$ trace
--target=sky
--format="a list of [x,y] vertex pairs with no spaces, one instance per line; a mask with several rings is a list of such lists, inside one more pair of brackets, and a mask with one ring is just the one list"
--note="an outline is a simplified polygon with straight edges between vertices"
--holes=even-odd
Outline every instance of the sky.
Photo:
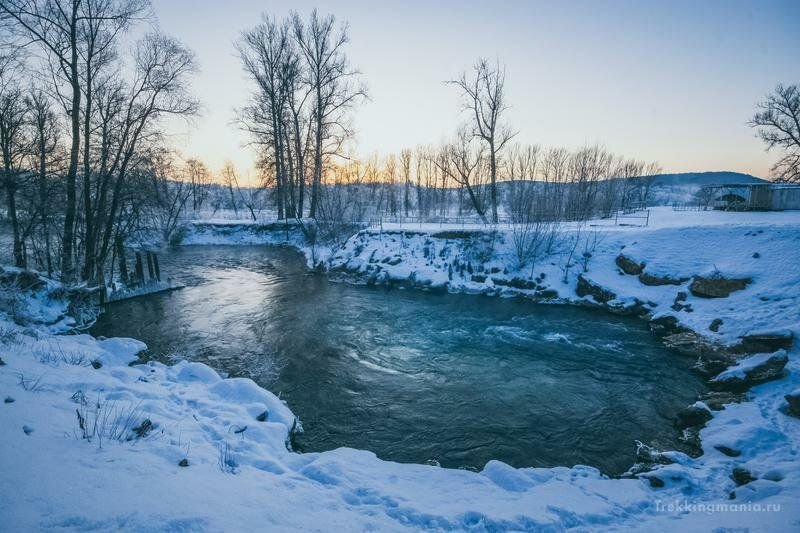
[[256,25],[264,12],[281,18],[294,9],[305,16],[315,7],[349,24],[351,42],[347,49],[351,63],[361,71],[371,98],[353,111],[356,134],[351,150],[360,155],[393,153],[407,147],[445,141],[467,117],[460,111],[458,90],[442,83],[471,68],[478,57],[497,59],[507,67],[508,122],[518,133],[518,142],[573,148],[597,143],[618,154],[659,163],[666,172],[733,170],[765,177],[778,154],[767,152],[747,124],[757,102],[779,83],[800,83],[800,0],[733,1],[527,1],[332,1],[324,2],[252,0],[152,0],[160,29],[178,38],[195,51],[201,69],[193,88],[203,105],[203,114],[189,124],[171,124],[172,142],[185,156],[197,156],[218,170],[228,158],[239,168],[245,180],[253,175],[254,151],[247,146],[248,137],[234,125],[235,109],[244,105],[252,88],[242,69],[233,44],[242,31]]

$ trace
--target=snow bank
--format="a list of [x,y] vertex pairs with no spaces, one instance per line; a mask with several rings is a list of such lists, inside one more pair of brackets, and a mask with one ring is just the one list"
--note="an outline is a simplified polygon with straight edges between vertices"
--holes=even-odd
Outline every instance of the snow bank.
[[[189,222],[180,228],[174,240],[178,244],[185,246],[201,245],[283,245],[295,248],[302,252],[306,257],[309,268],[315,268],[318,264],[325,262],[330,254],[330,249],[322,245],[310,245],[307,240],[301,224],[296,221],[286,221],[266,223],[249,220],[204,220]],[[313,224],[313,221],[307,221],[303,224]]]
[[[753,403],[732,405],[717,415],[702,432],[708,453],[696,460],[675,453],[680,462],[661,466],[639,479],[608,479],[591,467],[516,469],[494,460],[480,473],[380,461],[370,452],[347,449],[297,455],[285,447],[295,417],[279,399],[247,379],[224,379],[204,364],[183,362],[170,367],[157,363],[127,366],[144,345],[129,339],[92,340],[88,335],[60,336],[29,332],[4,320],[3,357],[6,365],[0,368],[0,390],[9,403],[0,404],[0,472],[0,522],[17,530],[235,530],[364,529],[508,530],[637,528],[662,529],[673,527],[677,518],[690,530],[720,527],[784,528],[800,518],[797,507],[800,479],[796,459],[800,423],[779,412],[780,388],[776,382],[756,389]],[[120,438],[83,439],[76,412],[92,412],[98,404],[130,423]],[[747,513],[705,510],[746,502],[780,510]],[[738,489],[730,476],[733,467],[745,468],[759,480]],[[735,459],[717,451],[714,444],[741,451]],[[140,439],[134,433],[148,419],[153,428]],[[792,363],[792,387],[798,387],[797,366]],[[655,476],[663,482],[661,489],[650,486]],[[102,361],[101,368],[93,368],[88,361]]]
[[[610,307],[624,308],[640,303],[655,317],[673,315],[680,324],[723,344],[733,344],[750,331],[783,329],[796,332],[800,327],[800,229],[800,212],[764,213],[675,212],[670,208],[653,208],[648,228],[611,226],[605,221],[596,221],[578,229],[574,224],[566,224],[552,250],[521,266],[515,246],[516,230],[500,226],[495,232],[483,229],[428,225],[364,230],[353,237],[330,260],[331,270],[352,275],[366,283],[397,283],[430,290],[527,296],[546,301],[595,302],[596,298],[576,296],[580,277],[612,294]],[[693,296],[689,288],[693,276],[715,276],[752,279],[747,288],[720,300]],[[644,276],[677,281],[677,285],[646,285],[636,276],[623,274],[614,260],[621,254],[644,266]],[[714,319],[722,320],[716,332],[708,329]],[[576,238],[578,243],[569,262],[569,253]]]

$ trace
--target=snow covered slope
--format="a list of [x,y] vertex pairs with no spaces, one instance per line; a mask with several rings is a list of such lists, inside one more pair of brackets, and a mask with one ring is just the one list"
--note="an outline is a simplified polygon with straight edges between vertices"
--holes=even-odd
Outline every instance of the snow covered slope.
[[[480,472],[386,462],[365,451],[344,449],[299,455],[286,448],[295,418],[278,398],[246,379],[225,379],[208,367],[197,363],[129,365],[143,345],[131,339],[94,339],[86,335],[55,336],[43,326],[19,326],[7,317],[0,319],[0,406],[0,525],[11,530],[163,530],[168,531],[319,530],[590,530],[707,531],[723,528],[789,532],[800,526],[800,419],[787,415],[784,395],[800,387],[799,349],[790,347],[783,377],[749,389],[747,401],[716,410],[700,433],[705,454],[695,459],[678,453],[655,454],[653,468],[629,479],[608,479],[591,467],[517,469],[493,460]],[[351,279],[419,288],[533,295],[559,302],[581,302],[624,310],[643,303],[651,318],[668,314],[722,345],[738,345],[745,334],[766,328],[800,334],[799,214],[789,213],[674,213],[655,210],[650,228],[582,227],[581,238],[600,233],[584,264],[582,250],[567,263],[569,246],[518,269],[511,234],[488,236],[484,231],[434,227],[390,228],[355,235],[332,260],[330,266]],[[691,279],[676,285],[644,285],[636,274],[624,274],[616,262],[621,251],[654,278],[721,275],[752,280],[722,299],[692,295]],[[731,372],[742,375],[764,361],[747,358]],[[579,279],[603,290],[578,297]],[[708,329],[716,317],[722,320],[716,333]],[[693,407],[705,414],[705,404]]]

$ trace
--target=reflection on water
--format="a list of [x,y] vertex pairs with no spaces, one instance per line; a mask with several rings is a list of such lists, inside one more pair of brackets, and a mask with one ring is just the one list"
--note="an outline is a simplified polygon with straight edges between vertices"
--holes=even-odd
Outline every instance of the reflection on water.
[[300,418],[306,431],[297,441],[302,450],[315,451],[347,446],[371,450],[381,458],[405,462],[437,461],[447,467],[481,468],[491,458],[517,466],[593,465],[608,473],[620,473],[632,464],[635,438],[666,448],[681,448],[671,421],[676,411],[694,400],[703,383],[690,371],[691,361],[664,349],[641,322],[563,306],[539,306],[520,300],[461,295],[436,295],[401,290],[389,291],[331,283],[325,277],[307,274],[302,258],[290,249],[270,247],[196,247],[174,250],[162,257],[163,270],[189,286],[182,290],[112,304],[92,331],[96,335],[136,337],[150,346],[148,357],[168,362],[183,358],[205,362],[227,375],[249,377],[282,397]]

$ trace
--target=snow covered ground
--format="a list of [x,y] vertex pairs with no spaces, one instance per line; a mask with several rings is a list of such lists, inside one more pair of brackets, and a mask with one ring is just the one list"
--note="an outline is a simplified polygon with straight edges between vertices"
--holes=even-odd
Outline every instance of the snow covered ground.
[[[19,531],[48,529],[71,530],[398,530],[666,530],[705,531],[748,528],[755,531],[796,531],[800,526],[800,419],[787,415],[784,395],[800,387],[800,349],[789,348],[785,377],[751,388],[746,402],[726,405],[700,431],[704,453],[698,459],[667,451],[652,470],[630,479],[609,479],[588,466],[515,469],[493,460],[480,472],[384,462],[365,450],[340,449],[321,453],[296,454],[286,447],[295,418],[279,398],[246,379],[225,379],[208,367],[197,363],[129,365],[144,345],[131,339],[94,339],[87,335],[54,335],[70,325],[61,318],[68,308],[57,286],[49,286],[25,299],[27,326],[0,318],[0,432],[0,529]],[[604,305],[621,307],[642,301],[654,317],[671,314],[682,324],[721,344],[734,345],[742,335],[762,330],[800,332],[800,213],[679,213],[654,208],[649,227],[586,226],[580,235],[598,238],[585,267],[580,256],[564,275],[566,247],[518,269],[509,228],[498,235],[454,233],[462,228],[376,228],[352,237],[330,260],[329,266],[364,281],[401,283],[426,289],[535,295],[561,302],[593,301],[595,296],[577,297],[578,276],[614,294]],[[701,298],[691,294],[689,277],[715,274],[752,280],[726,298]],[[244,243],[279,242],[276,236],[238,226],[223,235],[212,227],[191,233],[185,242]],[[645,286],[636,275],[621,274],[615,260],[621,251],[653,276],[679,279],[679,285]],[[758,362],[750,358],[730,371],[741,374]],[[716,333],[708,329],[714,319],[722,320]]]

